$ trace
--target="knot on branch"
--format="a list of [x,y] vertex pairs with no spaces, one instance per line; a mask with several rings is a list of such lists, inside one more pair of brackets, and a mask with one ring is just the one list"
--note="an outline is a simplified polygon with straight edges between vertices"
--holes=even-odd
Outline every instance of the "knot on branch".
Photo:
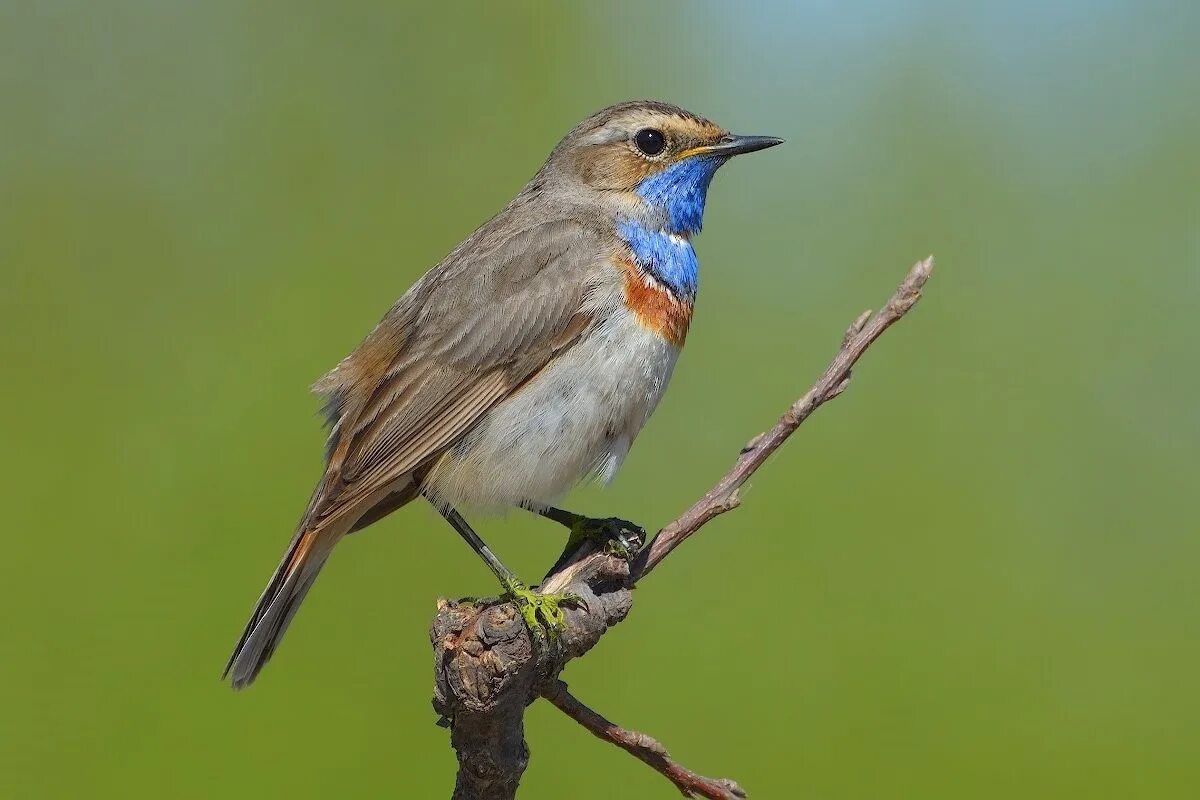
[[589,651],[609,628],[626,618],[632,604],[628,562],[585,543],[567,563],[543,582],[542,592],[571,592],[581,597],[579,608],[566,608],[564,629],[552,638],[532,635],[514,604],[502,599],[451,601],[441,600],[430,633],[435,655],[434,709],[452,730],[452,743],[461,762],[455,799],[512,797],[530,756],[523,735],[523,712],[549,680],[556,678],[568,661]]

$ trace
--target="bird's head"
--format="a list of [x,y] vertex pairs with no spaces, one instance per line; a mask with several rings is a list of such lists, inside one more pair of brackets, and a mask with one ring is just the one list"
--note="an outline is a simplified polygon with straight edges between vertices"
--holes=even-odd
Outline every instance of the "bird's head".
[[779,145],[783,140],[772,137],[734,135],[708,120],[673,105],[652,101],[633,101],[609,107],[583,121],[565,137],[552,154],[546,168],[587,189],[626,196],[628,203],[640,216],[661,229],[686,236],[700,230],[707,190],[714,173],[733,156]]

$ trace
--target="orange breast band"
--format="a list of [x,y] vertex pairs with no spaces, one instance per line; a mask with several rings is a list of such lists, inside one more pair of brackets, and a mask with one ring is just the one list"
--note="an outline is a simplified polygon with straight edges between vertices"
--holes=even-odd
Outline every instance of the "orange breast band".
[[656,333],[675,346],[682,346],[686,337],[692,312],[692,304],[679,299],[656,279],[644,272],[630,258],[619,258],[618,262],[623,272],[625,303],[643,327]]

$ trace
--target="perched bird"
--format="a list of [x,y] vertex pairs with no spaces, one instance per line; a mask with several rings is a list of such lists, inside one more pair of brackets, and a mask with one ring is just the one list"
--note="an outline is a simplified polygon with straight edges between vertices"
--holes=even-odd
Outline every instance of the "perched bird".
[[622,521],[587,518],[553,506],[574,484],[589,476],[610,481],[666,388],[688,330],[697,289],[697,261],[691,239],[700,231],[709,181],[729,157],[778,145],[780,138],[733,135],[710,121],[668,103],[637,101],[615,105],[590,116],[568,133],[517,197],[413,285],[358,347],[316,384],[331,428],[324,472],[285,556],[269,581],[225,669],[237,689],[257,677],[337,542],[421,496],[429,500],[492,569],[531,627],[558,625],[566,597],[537,594],[518,581],[469,526],[456,509],[493,512],[519,506],[568,525],[573,537],[607,535]]

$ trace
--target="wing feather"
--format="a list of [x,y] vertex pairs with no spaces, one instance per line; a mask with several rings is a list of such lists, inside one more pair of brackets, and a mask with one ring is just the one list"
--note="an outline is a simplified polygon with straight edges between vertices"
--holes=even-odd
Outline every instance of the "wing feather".
[[610,249],[601,235],[577,222],[558,220],[505,234],[483,228],[414,286],[355,351],[318,384],[318,390],[336,399],[326,474],[306,517],[305,527],[359,505],[378,490],[436,458],[467,432],[488,410],[544,367],[555,355],[573,344],[592,322],[587,306],[592,274]]

